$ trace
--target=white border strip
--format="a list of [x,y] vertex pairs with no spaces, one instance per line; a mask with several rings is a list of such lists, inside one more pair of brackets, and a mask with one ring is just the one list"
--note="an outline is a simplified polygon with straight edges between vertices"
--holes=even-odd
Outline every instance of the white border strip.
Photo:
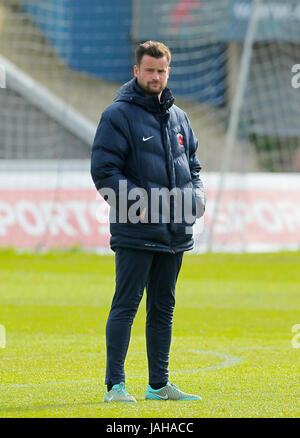
[[50,190],[71,189],[92,189],[96,190],[95,186],[89,173],[83,171],[63,172],[58,169],[57,172],[50,171],[29,173],[25,172],[0,172],[0,190],[35,190],[46,189]]
[[[224,185],[224,189],[246,190],[253,189],[267,189],[300,190],[300,173],[266,173],[260,172],[258,173],[227,173]],[[205,188],[214,189],[214,190],[218,188],[220,174],[216,172],[208,173],[200,173]]]
[[[86,160],[79,161],[78,163],[71,161],[53,161],[49,163],[42,161],[29,161],[26,170],[26,163],[9,162],[7,167],[5,167],[5,160],[0,161],[0,189],[38,189],[42,188],[46,189],[71,188],[90,188],[94,187],[89,170],[90,162]],[[300,189],[300,174],[290,174],[278,173],[274,174],[264,173],[239,174],[229,173],[226,179],[225,189],[230,190],[250,190],[254,189],[269,190],[287,190],[291,191]],[[219,173],[202,173],[201,176],[206,190],[216,190],[218,186]]]

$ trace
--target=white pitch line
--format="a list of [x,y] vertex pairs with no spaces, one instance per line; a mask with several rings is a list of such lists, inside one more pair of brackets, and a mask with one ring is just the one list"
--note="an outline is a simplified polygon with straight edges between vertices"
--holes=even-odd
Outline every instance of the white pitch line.
[[279,347],[277,346],[251,346],[247,347],[239,347],[238,346],[237,351],[244,351],[261,350],[274,350]]
[[202,372],[206,371],[210,371],[212,370],[228,368],[233,367],[242,362],[243,362],[243,359],[237,356],[231,354],[218,352],[210,350],[194,350],[195,353],[209,354],[212,355],[219,357],[224,360],[220,364],[203,368],[204,369],[201,369]]
[[175,371],[170,374],[181,374],[201,372],[206,372],[221,369],[233,367],[237,365],[243,361],[243,359],[237,356],[232,355],[228,353],[224,353],[211,350],[186,350],[189,352],[203,354],[207,354],[219,357],[220,358],[224,360],[220,363],[216,365],[210,366],[203,368],[185,370],[179,371]]

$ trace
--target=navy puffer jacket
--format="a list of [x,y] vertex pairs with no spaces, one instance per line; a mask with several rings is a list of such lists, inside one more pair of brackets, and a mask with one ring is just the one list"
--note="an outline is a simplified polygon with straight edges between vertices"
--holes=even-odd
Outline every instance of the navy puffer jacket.
[[[160,102],[157,96],[146,96],[134,78],[120,88],[113,103],[103,112],[93,143],[91,162],[91,174],[96,187],[103,196],[107,188],[113,190],[117,198],[114,220],[110,220],[111,244],[112,250],[122,247],[175,253],[193,249],[193,238],[189,226],[195,222],[195,217],[188,220],[178,221],[174,212],[174,198],[169,196],[169,219],[165,220],[165,216],[162,210],[162,196],[157,211],[152,206],[151,189],[159,190],[164,188],[170,191],[175,188],[183,193],[184,189],[190,188],[192,207],[192,215],[199,217],[204,213],[205,198],[202,181],[199,177],[201,167],[196,154],[197,140],[192,130],[186,113],[175,105],[173,96],[168,88],[163,91]],[[136,203],[138,213],[144,210],[144,205],[147,209],[145,221],[124,220],[119,207],[121,180],[126,186],[127,195],[134,188],[134,197],[128,200],[126,215]],[[112,205],[110,198],[103,197]]]

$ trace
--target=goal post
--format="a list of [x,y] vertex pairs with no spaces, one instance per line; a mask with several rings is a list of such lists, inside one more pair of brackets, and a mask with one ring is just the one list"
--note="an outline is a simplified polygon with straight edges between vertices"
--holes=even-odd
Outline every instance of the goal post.
[[212,251],[213,247],[214,233],[214,227],[217,220],[224,187],[226,183],[226,175],[230,167],[230,161],[234,148],[238,131],[241,109],[242,106],[246,88],[253,47],[259,14],[259,7],[261,6],[262,0],[253,0],[251,13],[243,47],[241,61],[236,89],[233,99],[232,107],[230,112],[229,121],[224,149],[222,157],[219,177],[219,181],[216,194],[210,228],[208,231],[207,246],[207,251]]

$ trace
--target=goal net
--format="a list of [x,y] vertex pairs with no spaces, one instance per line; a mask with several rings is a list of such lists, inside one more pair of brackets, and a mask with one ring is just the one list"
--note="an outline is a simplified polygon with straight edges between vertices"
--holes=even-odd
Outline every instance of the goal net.
[[213,230],[226,181],[225,176],[231,174],[262,173],[294,173],[300,171],[300,90],[300,6],[297,0],[138,0],[0,0],[0,171],[4,172],[52,170],[60,174],[74,170],[88,173],[92,139],[102,111],[112,103],[115,93],[121,84],[131,79],[135,45],[148,39],[164,41],[172,51],[171,73],[169,83],[178,105],[187,112],[199,142],[198,156],[203,167],[203,180],[213,184],[217,201],[208,207],[211,220],[207,227],[207,233],[213,240]]

